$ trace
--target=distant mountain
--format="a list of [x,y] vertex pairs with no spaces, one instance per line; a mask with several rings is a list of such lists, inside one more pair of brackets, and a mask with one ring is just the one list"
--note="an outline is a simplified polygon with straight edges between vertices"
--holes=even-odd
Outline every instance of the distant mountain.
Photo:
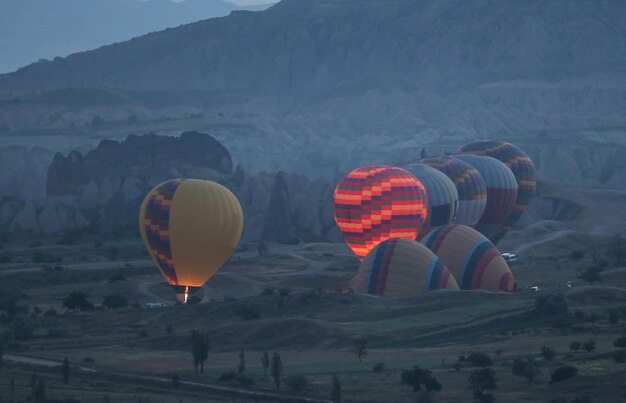
[[166,0],[0,0],[0,69],[0,73],[11,71],[41,59],[51,59],[57,56],[65,56],[78,51],[84,51],[112,43],[127,40],[140,35],[208,18],[225,16],[234,10],[263,10],[269,5],[240,7],[226,1],[218,0],[187,0],[177,3]]
[[[329,175],[365,163],[392,163],[414,159],[422,146],[432,144],[433,151],[447,151],[470,138],[489,137],[559,143],[564,139],[626,142],[626,1],[620,0],[284,0],[262,12],[237,11],[224,18],[205,20],[47,62],[34,64],[0,78],[0,125],[8,132],[74,129],[82,135],[94,117],[122,124],[130,118],[148,122],[166,118],[177,119],[202,115],[208,120],[194,129],[209,130],[205,125],[215,124],[213,134],[226,145],[248,172],[286,170]],[[197,123],[186,121],[163,130],[168,133]]]

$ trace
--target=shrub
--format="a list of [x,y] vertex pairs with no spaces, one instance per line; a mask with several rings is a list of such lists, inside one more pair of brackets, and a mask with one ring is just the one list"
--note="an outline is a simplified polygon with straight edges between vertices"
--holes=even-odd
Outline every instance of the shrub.
[[626,336],[622,336],[616,339],[615,339],[613,343],[614,347],[621,348],[626,348]]
[[374,365],[373,370],[374,373],[380,373],[384,371],[386,367],[384,363],[380,362]]
[[569,365],[565,365],[557,368],[551,373],[551,382],[555,383],[570,379],[577,376],[578,372],[577,368]]
[[541,354],[544,359],[544,360],[549,361],[553,360],[555,358],[556,354],[556,350],[553,348],[545,346],[541,346]]
[[547,294],[538,296],[535,300],[535,312],[540,315],[552,316],[557,315],[562,315],[568,313],[568,307],[566,302],[562,295]]
[[242,373],[238,375],[238,382],[241,387],[253,387],[255,382],[253,377],[247,374],[243,373]]
[[286,381],[285,381],[287,386],[291,391],[298,392],[304,391],[308,385],[308,380],[305,376],[301,375],[295,375],[287,377]]
[[625,363],[626,361],[626,350],[620,350],[613,352],[612,356],[613,360],[617,363]]
[[247,321],[260,319],[261,315],[259,309],[255,305],[249,304],[241,304],[238,309],[237,313],[240,319]]
[[86,311],[93,310],[94,306],[89,300],[88,302],[89,294],[80,291],[76,291],[71,293],[63,299],[63,304],[61,305],[71,311]]
[[60,327],[58,328],[50,328],[47,333],[49,338],[65,338],[69,336],[69,331],[65,328]]
[[436,378],[432,376],[431,371],[423,369],[418,366],[413,366],[411,370],[402,369],[401,376],[401,384],[411,386],[414,392],[421,391],[423,386],[426,391],[440,391],[442,387],[440,383]]
[[231,382],[237,379],[239,377],[238,376],[237,372],[233,371],[226,371],[228,372],[224,372],[218,377],[218,381],[223,382]]
[[614,309],[609,309],[607,312],[609,321],[611,324],[615,324],[618,323],[619,319],[619,312],[618,310],[613,308]]
[[145,338],[149,336],[149,334],[147,330],[145,329],[141,329],[138,335],[141,338]]
[[583,258],[584,258],[585,255],[584,252],[580,251],[572,251],[570,255],[570,259],[573,261],[579,260]]
[[33,335],[35,328],[35,324],[31,320],[19,318],[14,321],[11,327],[11,330],[16,340],[24,341],[30,339]]
[[493,365],[493,361],[490,356],[484,353],[471,352],[469,356],[467,357],[467,361],[474,365],[474,366],[483,368],[485,367],[489,367]]
[[575,341],[569,344],[569,349],[573,351],[577,351],[581,349],[582,343],[579,341]]
[[588,352],[589,352],[593,351],[596,347],[596,342],[593,340],[588,340],[583,343],[582,348]]
[[88,356],[89,357],[84,357],[83,359],[83,363],[88,364],[92,364],[96,361],[93,358]]
[[111,283],[123,281],[126,281],[127,279],[122,270],[119,270],[118,272],[110,276],[108,281]]
[[55,256],[49,253],[47,253],[40,251],[36,251],[33,255],[31,260],[35,263],[56,263],[64,261],[61,257]]
[[124,295],[120,294],[112,294],[104,297],[102,305],[112,310],[128,307],[129,303],[127,299]]

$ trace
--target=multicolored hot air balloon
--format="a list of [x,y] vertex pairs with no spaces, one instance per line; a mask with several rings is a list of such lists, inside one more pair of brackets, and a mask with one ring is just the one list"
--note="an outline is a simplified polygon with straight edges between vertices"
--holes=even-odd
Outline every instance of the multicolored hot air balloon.
[[393,238],[380,243],[368,254],[362,263],[357,274],[350,283],[350,288],[358,293],[386,296],[401,296],[414,295],[426,291],[446,288],[453,289],[458,289],[457,282],[443,262],[425,246],[415,241],[401,238]]
[[491,157],[468,154],[460,154],[455,157],[471,165],[479,171],[487,187],[487,200],[485,210],[475,228],[494,242],[495,236],[508,218],[513,210],[517,197],[517,183],[515,177],[509,168],[503,163]]
[[453,222],[457,213],[459,201],[459,196],[455,185],[445,174],[427,165],[419,163],[412,163],[402,167],[418,179],[424,187],[428,198],[428,214],[418,239],[435,227],[449,224]]
[[459,204],[458,209],[454,223],[472,226],[476,225],[484,212],[487,200],[487,190],[486,185],[481,175],[473,166],[453,157],[444,156],[440,157],[428,158],[419,161],[440,171],[448,177],[455,184],[459,197]]
[[527,209],[536,192],[537,180],[536,170],[532,161],[529,156],[515,145],[501,141],[490,141],[478,141],[463,146],[457,150],[457,153],[487,156],[497,159],[505,164],[510,168],[516,179],[518,187],[518,192],[515,206],[512,212],[498,232],[493,236],[494,242],[500,241],[520,218]]
[[188,295],[203,286],[219,269],[230,256],[238,244],[243,228],[243,213],[236,196],[223,186],[212,181],[188,179],[174,179],[158,185],[148,193],[141,206],[139,218],[140,232],[146,248],[169,284],[173,287],[177,297],[182,302],[186,302]]
[[516,283],[509,267],[498,249],[485,237],[477,231],[467,226],[455,224],[438,228],[425,236],[422,243],[438,256],[449,269],[456,279],[461,289],[466,290],[472,290],[477,289],[513,292],[516,288]]
[[389,166],[369,166],[353,170],[337,184],[334,194],[334,217],[337,225],[343,234],[346,242],[361,261],[368,252],[381,242],[391,238],[417,239],[427,215],[427,197],[423,186],[414,176],[402,169]]

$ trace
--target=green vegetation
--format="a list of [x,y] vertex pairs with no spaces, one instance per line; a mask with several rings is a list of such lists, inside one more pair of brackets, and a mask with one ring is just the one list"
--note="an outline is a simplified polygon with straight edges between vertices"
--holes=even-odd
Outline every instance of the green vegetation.
[[578,370],[576,367],[569,365],[565,365],[557,368],[552,372],[550,376],[553,383],[560,382],[578,376]]

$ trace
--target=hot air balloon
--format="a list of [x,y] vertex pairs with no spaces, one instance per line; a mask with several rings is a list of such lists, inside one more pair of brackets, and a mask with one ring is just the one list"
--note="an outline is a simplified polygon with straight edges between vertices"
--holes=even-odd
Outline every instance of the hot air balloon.
[[430,166],[444,173],[455,184],[459,197],[459,204],[454,223],[471,226],[476,225],[484,212],[487,200],[487,192],[486,185],[482,177],[476,168],[458,159],[451,157],[444,156],[442,157],[429,158],[419,161],[422,163]]
[[513,173],[516,179],[518,187],[518,192],[515,206],[512,212],[498,232],[493,236],[494,242],[500,241],[520,218],[527,209],[536,191],[537,181],[536,170],[532,161],[529,156],[515,145],[501,141],[478,141],[462,146],[456,153],[483,155],[495,158],[507,165]]
[[458,289],[457,282],[443,262],[425,246],[415,241],[401,238],[392,238],[377,245],[366,257],[362,263],[357,274],[351,282],[350,287],[353,291],[360,293],[384,296],[401,296],[412,295],[431,290],[448,288],[453,289]]
[[158,185],[148,193],[141,206],[139,218],[140,232],[147,250],[168,282],[173,288],[179,301],[186,302],[189,294],[202,287],[219,269],[230,256],[238,244],[243,228],[243,213],[237,198],[224,186],[210,181],[190,179],[174,179]]
[[369,166],[353,170],[337,184],[334,194],[334,217],[337,225],[343,234],[346,242],[361,261],[378,243],[391,238],[401,238],[416,239],[420,232],[427,214],[427,198],[422,184],[408,172],[399,168],[388,166]]
[[419,163],[413,163],[402,167],[418,179],[424,187],[428,198],[428,214],[418,239],[435,227],[449,224],[454,221],[458,210],[459,196],[455,185],[445,174],[427,165]]
[[493,158],[484,156],[479,156],[468,154],[455,155],[455,157],[475,167],[480,173],[487,187],[487,201],[484,213],[475,228],[493,241],[497,233],[508,218],[513,210],[517,196],[517,183],[513,174],[509,168],[503,163]]
[[425,236],[422,243],[438,256],[445,264],[456,279],[460,288],[464,290],[473,290],[477,289],[513,292],[516,287],[515,281],[510,269],[498,249],[484,236],[468,226],[453,224],[437,228]]

